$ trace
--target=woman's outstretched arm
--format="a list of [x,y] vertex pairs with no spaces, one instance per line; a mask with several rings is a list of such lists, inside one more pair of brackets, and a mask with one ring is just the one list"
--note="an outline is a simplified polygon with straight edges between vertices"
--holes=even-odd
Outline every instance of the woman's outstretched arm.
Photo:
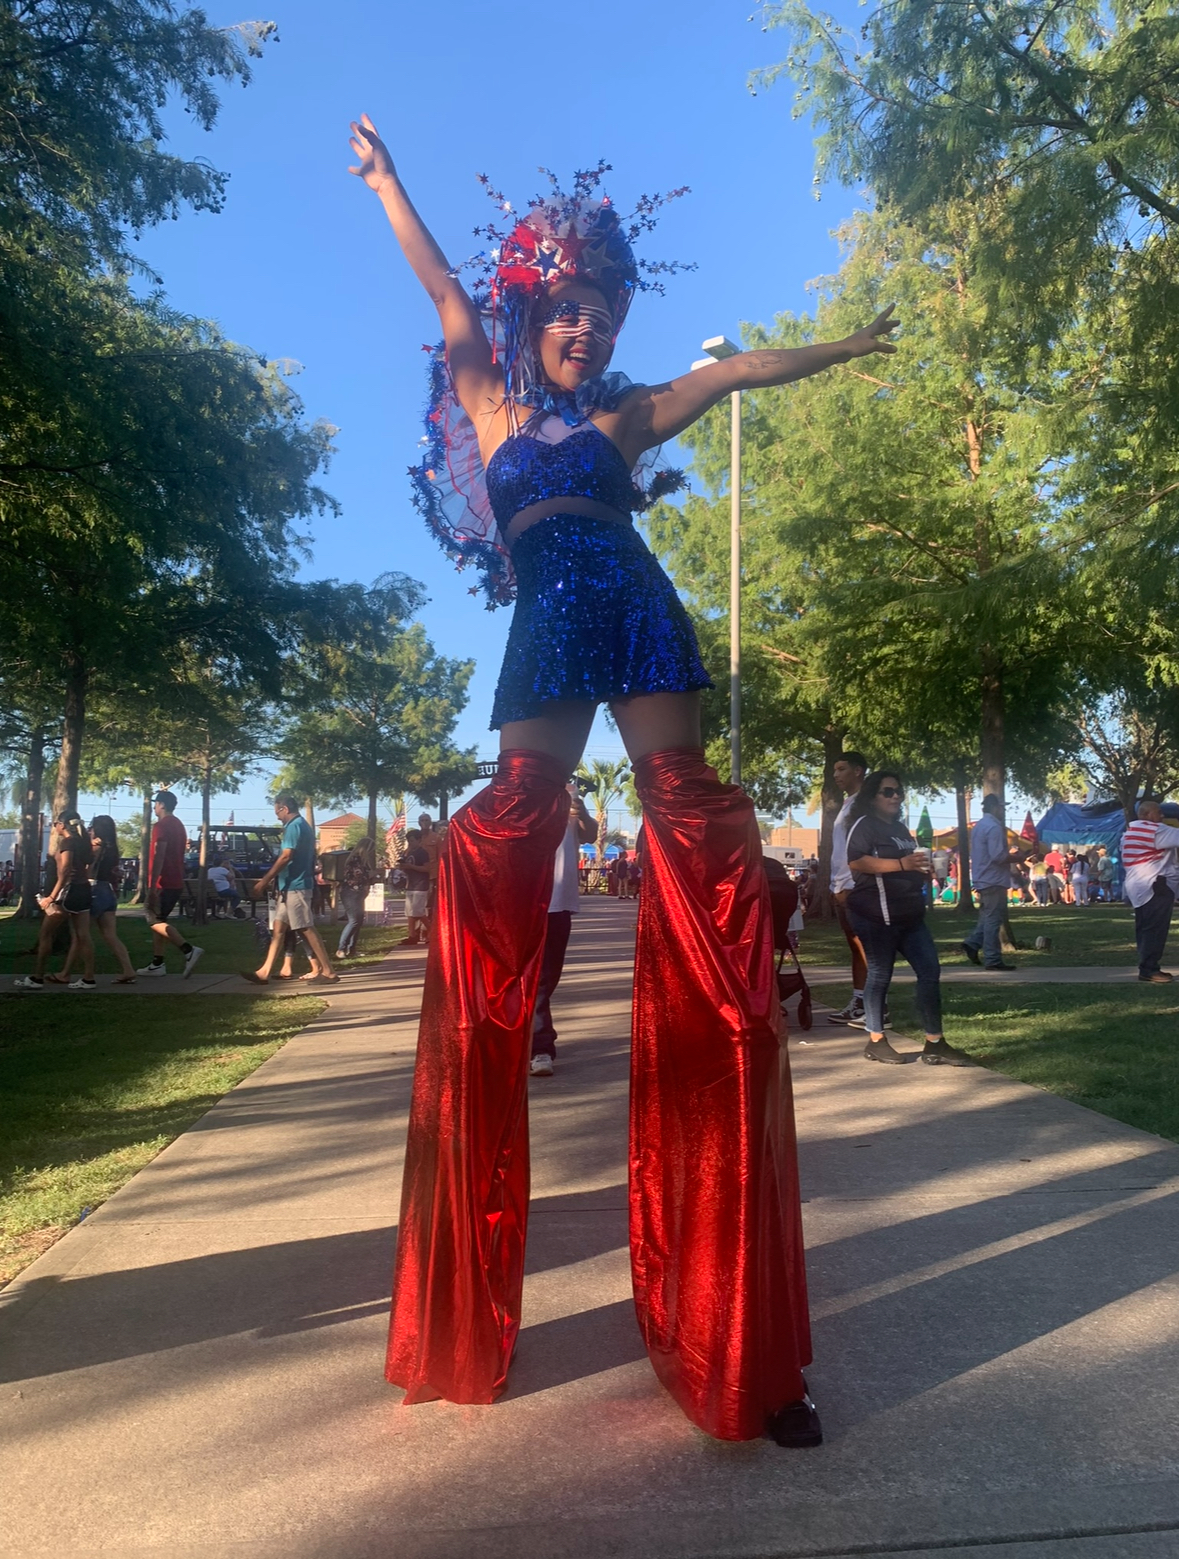
[[897,349],[888,336],[898,325],[891,305],[867,327],[842,340],[789,349],[759,349],[741,353],[693,371],[661,385],[646,386],[623,402],[618,411],[618,426],[609,431],[631,462],[644,452],[679,434],[734,390],[784,385],[871,353],[893,353]]
[[446,345],[448,362],[460,403],[481,433],[484,420],[498,409],[503,400],[503,379],[493,363],[490,345],[473,302],[451,271],[447,260],[404,190],[389,152],[367,114],[351,124],[350,146],[360,162],[348,169],[378,195],[408,263],[438,309]]

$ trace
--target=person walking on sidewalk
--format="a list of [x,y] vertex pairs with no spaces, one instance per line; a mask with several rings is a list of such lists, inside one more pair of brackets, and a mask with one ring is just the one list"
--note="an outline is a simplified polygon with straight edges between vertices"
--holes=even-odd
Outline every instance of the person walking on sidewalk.
[[852,807],[869,767],[867,759],[856,750],[841,753],[833,766],[833,780],[846,797],[833,825],[830,885],[836,907],[837,918],[850,948],[853,987],[851,1000],[843,1010],[828,1016],[828,1023],[862,1027],[864,1022],[863,990],[867,972],[867,963],[863,947],[851,924],[846,908],[848,896],[855,884],[847,863],[847,835]]
[[337,952],[337,958],[351,958],[355,954],[359,931],[364,922],[365,904],[369,891],[382,875],[376,863],[375,846],[373,839],[366,836],[359,841],[346,858],[340,888],[340,901],[346,916],[346,922],[340,937]]
[[593,842],[597,829],[574,782],[568,788],[570,798],[569,817],[564,837],[556,853],[552,892],[549,903],[546,932],[533,1021],[530,1073],[534,1076],[552,1076],[554,1069],[557,1036],[551,1013],[551,998],[560,980],[570,935],[572,916],[580,911],[577,871],[580,844]]
[[171,792],[162,789],[154,798],[156,821],[152,828],[148,866],[148,887],[145,914],[153,933],[153,957],[150,963],[135,972],[141,977],[162,977],[168,973],[164,956],[169,945],[176,947],[184,957],[182,977],[187,979],[205,950],[194,945],[168,924],[168,918],[179,902],[184,888],[184,872],[188,841],[185,826],[174,816],[178,798]]
[[986,795],[983,800],[983,815],[974,826],[970,838],[970,861],[972,882],[979,895],[980,913],[975,928],[961,945],[961,949],[974,964],[983,963],[988,970],[1012,970],[1015,966],[1003,962],[1000,935],[1006,912],[1011,881],[1012,850],[1008,847],[1002,800],[996,795]]
[[1144,983],[1170,983],[1174,976],[1161,968],[1179,884],[1179,828],[1165,824],[1160,802],[1144,799],[1138,804],[1136,820],[1128,825],[1122,837],[1121,851],[1124,874],[1123,894],[1133,908],[1138,958],[1138,980]]
[[275,815],[283,826],[280,852],[265,875],[249,885],[250,896],[256,899],[264,895],[272,882],[277,882],[278,904],[271,918],[271,939],[263,965],[256,971],[247,972],[244,977],[256,984],[268,984],[275,961],[282,953],[288,929],[302,934],[318,965],[318,971],[307,983],[336,983],[339,977],[332,968],[328,954],[314,922],[312,903],[314,890],[315,838],[310,826],[300,813],[298,797],[284,790],[274,800]]
[[76,810],[66,809],[59,814],[53,825],[50,861],[55,865],[54,882],[37,901],[44,917],[39,935],[33,971],[14,982],[16,988],[27,991],[42,991],[46,983],[45,966],[63,919],[69,918],[70,948],[65,967],[67,972],[75,949],[81,953],[83,972],[74,982],[68,982],[68,974],[47,977],[51,983],[69,983],[69,989],[90,991],[96,989],[94,974],[94,951],[90,926],[92,891],[87,871],[92,855],[92,847]]
[[930,1065],[968,1066],[971,1058],[947,1043],[942,1032],[940,997],[940,968],[934,941],[925,920],[927,897],[925,889],[930,869],[929,853],[919,848],[903,819],[904,785],[896,771],[882,770],[867,777],[853,802],[847,835],[847,853],[854,886],[847,899],[848,918],[868,957],[864,994],[865,1026],[869,1038],[863,1056],[874,1061],[901,1065],[907,1057],[894,1049],[884,1034],[884,1007],[898,952],[909,962],[917,978],[916,1003],[926,1034],[921,1060]]

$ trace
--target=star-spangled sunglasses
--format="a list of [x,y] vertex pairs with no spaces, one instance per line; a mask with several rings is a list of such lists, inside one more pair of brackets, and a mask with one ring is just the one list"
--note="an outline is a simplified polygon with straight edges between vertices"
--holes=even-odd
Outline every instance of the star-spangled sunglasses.
[[607,345],[612,345],[614,338],[614,321],[611,312],[606,308],[572,299],[563,299],[555,302],[539,313],[536,320],[537,325],[558,337],[571,338],[587,334]]

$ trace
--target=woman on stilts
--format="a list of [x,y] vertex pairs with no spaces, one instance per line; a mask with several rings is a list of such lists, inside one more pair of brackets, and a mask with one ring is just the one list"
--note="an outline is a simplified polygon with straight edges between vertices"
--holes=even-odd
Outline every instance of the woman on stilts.
[[577,176],[570,196],[554,188],[495,242],[482,294],[468,295],[406,195],[388,151],[367,116],[352,125],[353,171],[379,196],[406,258],[438,309],[445,342],[434,357],[427,455],[415,477],[416,502],[452,557],[478,566],[492,604],[517,600],[490,724],[502,733],[498,776],[452,819],[440,873],[419,1033],[386,1374],[413,1402],[491,1403],[503,1390],[519,1329],[529,1184],[527,1094],[532,1017],[556,849],[567,824],[566,782],[578,763],[599,703],[608,703],[632,763],[644,818],[643,889],[638,920],[631,1079],[630,1186],[632,1272],[639,1323],[656,1373],[690,1419],[711,1436],[738,1441],[769,1433],[784,1446],[818,1445],[822,1432],[801,1371],[811,1361],[791,1094],[774,974],[770,912],[753,804],[704,763],[698,693],[709,684],[685,610],[631,519],[668,484],[638,485],[645,457],[735,390],[784,384],[872,352],[890,352],[891,310],[843,342],[748,352],[655,386],[607,370],[631,297],[649,283],[630,246],[661,202],[644,198],[627,226],[597,191],[603,168]]

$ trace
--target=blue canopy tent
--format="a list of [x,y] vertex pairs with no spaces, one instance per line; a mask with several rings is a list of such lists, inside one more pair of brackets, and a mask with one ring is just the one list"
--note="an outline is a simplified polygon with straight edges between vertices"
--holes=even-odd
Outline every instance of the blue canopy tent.
[[1053,805],[1036,824],[1038,837],[1043,844],[1082,845],[1104,845],[1111,855],[1120,855],[1120,842],[1127,823],[1121,806],[1116,800],[1086,805],[1059,802]]

